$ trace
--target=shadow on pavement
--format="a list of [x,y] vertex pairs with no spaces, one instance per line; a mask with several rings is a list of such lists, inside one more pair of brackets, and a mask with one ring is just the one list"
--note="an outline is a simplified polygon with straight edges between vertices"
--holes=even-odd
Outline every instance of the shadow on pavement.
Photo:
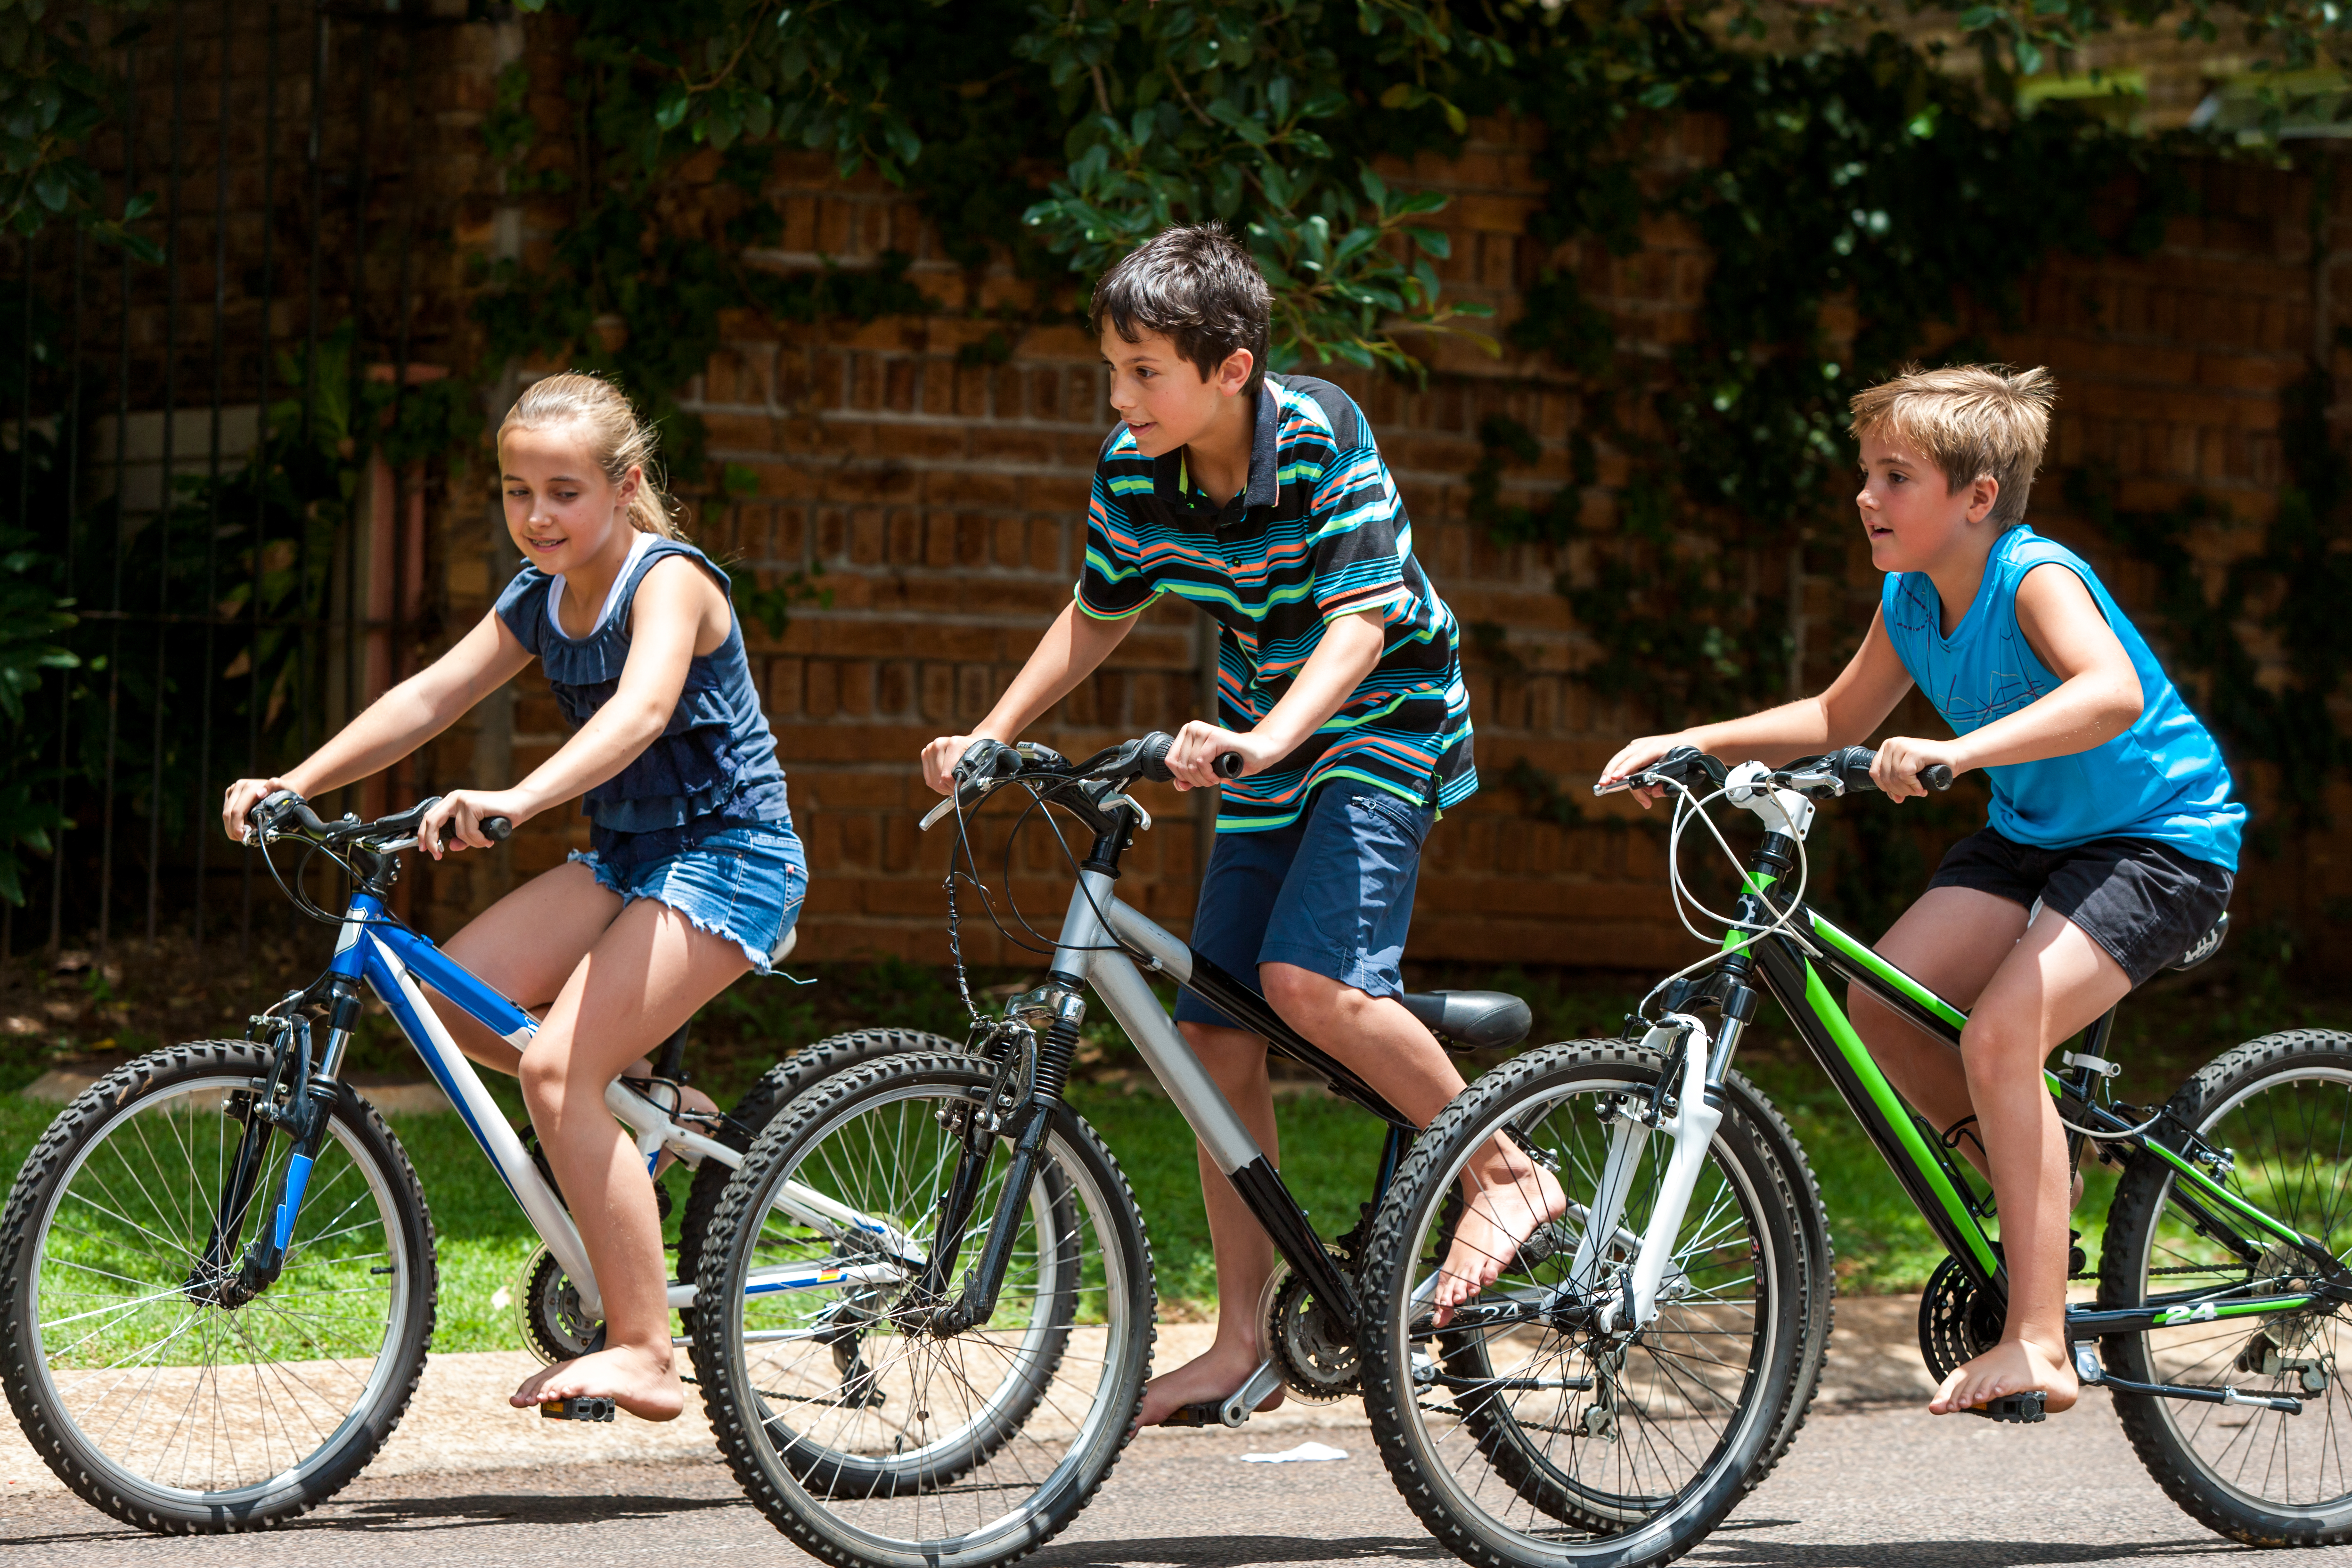
[[1431,1539],[1381,1537],[1351,1539],[1265,1535],[1237,1535],[1220,1537],[1178,1537],[1066,1542],[1050,1545],[1028,1562],[1037,1568],[1154,1568],[1161,1563],[1191,1568],[1236,1568],[1241,1565],[1352,1562],[1456,1561]]
[[2221,1540],[2101,1543],[2058,1543],[2021,1540],[2003,1542],[1982,1540],[1891,1541],[1835,1545],[1757,1540],[1723,1541],[1719,1534],[1696,1548],[1686,1562],[1708,1568],[1857,1568],[1861,1565],[1886,1564],[1891,1568],[2042,1568],[2055,1564],[2156,1563],[2189,1556],[2204,1559],[2224,1554],[2256,1554],[2259,1550]]
[[651,1520],[721,1509],[749,1508],[742,1497],[687,1498],[638,1495],[558,1496],[534,1493],[479,1494],[378,1500],[342,1505],[329,1514],[291,1521],[281,1529],[335,1531],[380,1529],[446,1530],[496,1525],[577,1524]]

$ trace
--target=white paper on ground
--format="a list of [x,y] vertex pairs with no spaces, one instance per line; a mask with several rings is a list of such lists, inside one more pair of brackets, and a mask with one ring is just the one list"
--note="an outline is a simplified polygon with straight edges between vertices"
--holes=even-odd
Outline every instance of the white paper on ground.
[[1348,1458],[1346,1451],[1309,1440],[1289,1450],[1278,1453],[1249,1453],[1239,1457],[1244,1462],[1276,1463],[1339,1460]]

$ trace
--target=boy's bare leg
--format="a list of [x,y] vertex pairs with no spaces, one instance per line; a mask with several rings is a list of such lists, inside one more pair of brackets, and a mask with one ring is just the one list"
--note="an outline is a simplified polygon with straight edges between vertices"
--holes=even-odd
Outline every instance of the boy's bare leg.
[[683,1408],[682,1388],[673,1364],[661,1232],[651,1180],[631,1138],[604,1108],[604,1092],[612,1079],[750,966],[739,944],[694,928],[681,914],[650,900],[625,908],[562,986],[521,1060],[523,1093],[560,1185],[570,1199],[604,1303],[606,1348],[543,1370],[525,1381],[509,1401],[519,1407],[578,1395],[609,1396],[628,1412],[648,1420],[673,1419]]
[[2000,1344],[1953,1372],[1928,1407],[1937,1415],[1964,1410],[2009,1394],[2041,1389],[2052,1412],[2071,1408],[2080,1390],[2069,1360],[2063,1319],[2068,1236],[2068,1172],[2063,1134],[2041,1074],[2050,1050],[2116,1005],[2130,989],[2130,980],[2117,963],[2070,921],[2045,910],[1989,982],[1963,1033],[1962,1052],[1969,1093],[1990,1163],[2010,1290],[2008,1317]]
[[[1946,887],[1928,889],[1885,934],[1874,951],[1965,1012],[1973,1011],[1995,973],[2014,952],[2026,930],[2027,909],[2011,900],[1979,889]],[[1950,1129],[1973,1113],[1961,1053],[1874,1001],[1856,987],[1848,995],[1848,1016],[1898,1092],[1939,1131]],[[1960,1136],[1957,1151],[1990,1178],[1991,1173],[1979,1125],[1977,1137]],[[2069,1187],[2070,1210],[2078,1187]]]
[[[1216,1336],[1210,1349],[1191,1362],[1152,1379],[1144,1392],[1138,1425],[1156,1426],[1187,1404],[1228,1398],[1242,1386],[1262,1359],[1256,1310],[1260,1295],[1276,1259],[1273,1244],[1203,1147],[1196,1150],[1217,1278],[1218,1313]],[[1179,1027],[1268,1159],[1278,1166],[1278,1142],[1263,1037],[1245,1030],[1184,1022]],[[1260,1409],[1273,1409],[1284,1397],[1278,1389]]]
[[[1425,1128],[1465,1085],[1435,1037],[1393,997],[1376,997],[1302,967],[1267,963],[1259,968],[1265,994],[1276,1011],[1310,1042],[1341,1060],[1417,1126]],[[1497,1279],[1528,1235],[1566,1210],[1566,1198],[1556,1179],[1519,1150],[1496,1139],[1475,1154],[1460,1177],[1465,1206],[1432,1300],[1438,1322]]]

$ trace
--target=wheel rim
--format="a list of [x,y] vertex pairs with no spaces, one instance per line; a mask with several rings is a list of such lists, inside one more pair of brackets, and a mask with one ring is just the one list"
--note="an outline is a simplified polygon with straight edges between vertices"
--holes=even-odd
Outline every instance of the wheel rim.
[[[1419,1386],[1405,1413],[1409,1441],[1420,1451],[1418,1470],[1448,1495],[1454,1517],[1473,1520],[1496,1540],[1544,1549],[1629,1533],[1665,1513],[1717,1474],[1726,1445],[1741,1441],[1764,1415],[1751,1392],[1766,1371],[1774,1243],[1748,1180],[1718,1135],[1686,1213],[1656,1321],[1632,1342],[1612,1346],[1548,1324],[1439,1337],[1436,1355],[1415,1358],[1407,1309],[1394,1311],[1391,1349],[1398,1367],[1413,1366]],[[1624,1093],[1646,1101],[1648,1082],[1590,1078],[1515,1100],[1508,1110],[1528,1141],[1559,1162],[1558,1173],[1574,1205],[1590,1202],[1607,1155],[1611,1131],[1591,1114],[1603,1096]],[[1521,1258],[1476,1300],[1545,1298],[1569,1277],[1583,1226],[1576,1208],[1558,1223],[1565,1246],[1531,1267]],[[1422,1221],[1394,1300],[1417,1300],[1439,1262],[1438,1231],[1446,1201]],[[1618,1229],[1641,1234],[1671,1141],[1650,1135]],[[1469,1136],[1433,1192],[1454,1193],[1464,1167],[1484,1140]],[[1617,1245],[1606,1248],[1600,1282],[1612,1281],[1630,1253]],[[1475,1130],[1490,1135],[1504,1121],[1499,1111]],[[1462,1380],[1450,1389],[1430,1376]]]
[[[260,1295],[235,1310],[195,1302],[182,1288],[205,1246],[243,1126],[222,1112],[224,1099],[250,1086],[247,1075],[188,1079],[119,1110],[77,1152],[39,1220],[31,1304],[41,1352],[32,1359],[36,1381],[56,1422],[119,1487],[171,1500],[233,1509],[282,1489],[326,1464],[389,1391],[408,1318],[408,1251],[397,1205],[380,1169],[341,1119],[330,1119],[279,1279]],[[272,1137],[254,1201],[257,1209],[278,1190],[289,1141]],[[241,1234],[249,1242],[260,1219],[248,1216]]]
[[[1108,1237],[1108,1196],[1058,1133],[1046,1141],[1046,1164],[1066,1185],[1059,1196],[1035,1182],[996,1311],[988,1325],[942,1341],[898,1331],[887,1315],[908,1279],[859,1290],[801,1291],[749,1299],[730,1337],[740,1386],[759,1395],[754,1440],[782,1485],[849,1539],[883,1552],[939,1552],[1027,1530],[1044,1499],[1071,1481],[1113,1413],[1103,1397],[1132,1343],[1126,1263]],[[972,1106],[960,1087],[906,1085],[856,1101],[823,1124],[762,1196],[761,1234],[739,1268],[846,1262],[841,1248],[774,1206],[774,1194],[793,1180],[892,1224],[928,1249],[940,1188],[952,1172],[957,1142],[937,1121],[940,1108]],[[982,1247],[1010,1158],[1000,1139],[952,1279],[961,1279]],[[862,1382],[819,1339],[753,1340],[751,1335],[833,1331],[856,1321]],[[1076,1236],[1041,1249],[1057,1207]],[[852,1405],[842,1394],[881,1395],[881,1405]]]
[[[2352,1491],[2352,1407],[2342,1376],[2352,1365],[2352,1326],[2337,1310],[2210,1321],[2150,1331],[2142,1336],[2156,1381],[2305,1396],[2302,1414],[2164,1399],[2148,1401],[2152,1412],[2211,1482],[2255,1507],[2317,1514],[2339,1510]],[[2352,1258],[2352,1071],[2314,1063],[2301,1070],[2258,1079],[2209,1111],[2198,1130],[2200,1139],[2236,1154],[2229,1189],[2326,1245],[2340,1260]],[[2161,1188],[2136,1271],[2142,1296],[2217,1288],[2284,1272],[2293,1252],[2273,1247],[2252,1268],[2195,1232],[2172,1204],[2174,1179]],[[2290,1362],[2321,1362],[2326,1389],[2312,1398]],[[2275,1372],[2262,1371],[2257,1337],[2275,1346],[2281,1363]]]

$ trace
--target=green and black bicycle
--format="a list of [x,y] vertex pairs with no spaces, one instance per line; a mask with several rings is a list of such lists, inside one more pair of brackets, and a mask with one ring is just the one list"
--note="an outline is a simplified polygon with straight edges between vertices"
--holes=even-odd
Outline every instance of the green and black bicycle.
[[[1817,802],[1869,787],[1870,752],[1856,748],[1775,770],[1677,751],[1626,782],[1661,787],[1677,799],[1668,864],[1685,829],[1698,824],[1740,865],[1706,810],[1719,800],[1765,824],[1719,951],[1654,989],[1626,1039],[1541,1047],[1480,1079],[1423,1132],[1391,1184],[1359,1267],[1365,1401],[1387,1465],[1424,1522],[1465,1560],[1507,1568],[1551,1563],[1632,1568],[1680,1556],[1719,1521],[1801,1424],[1827,1342],[1832,1274],[1822,1202],[1800,1151],[1731,1061],[1765,994],[1777,1002],[1950,1255],[1930,1280],[1919,1318],[1922,1354],[1938,1377],[2000,1340],[2007,1288],[1987,1196],[1935,1130],[1899,1100],[1831,992],[1843,981],[1956,1047],[1966,1016],[1805,904],[1804,839]],[[2130,1439],[2161,1488],[2202,1524],[2249,1544],[2315,1545],[2352,1542],[2352,1403],[2341,1383],[2352,1315],[2352,1034],[2306,1030],[2271,1035],[2225,1051],[2160,1104],[2116,1100],[2109,1012],[2047,1076],[2077,1164],[2088,1154],[2123,1167],[2105,1227],[2096,1300],[2068,1307],[2070,1349],[2083,1382],[2109,1389]],[[1555,1171],[1570,1201],[1565,1216],[1536,1233],[1499,1280],[1439,1326],[1428,1307],[1459,1215],[1458,1177],[1474,1151],[1499,1133]],[[2227,917],[2175,964],[2200,963],[2220,946]],[[2038,1395],[2000,1414],[2039,1419]]]

